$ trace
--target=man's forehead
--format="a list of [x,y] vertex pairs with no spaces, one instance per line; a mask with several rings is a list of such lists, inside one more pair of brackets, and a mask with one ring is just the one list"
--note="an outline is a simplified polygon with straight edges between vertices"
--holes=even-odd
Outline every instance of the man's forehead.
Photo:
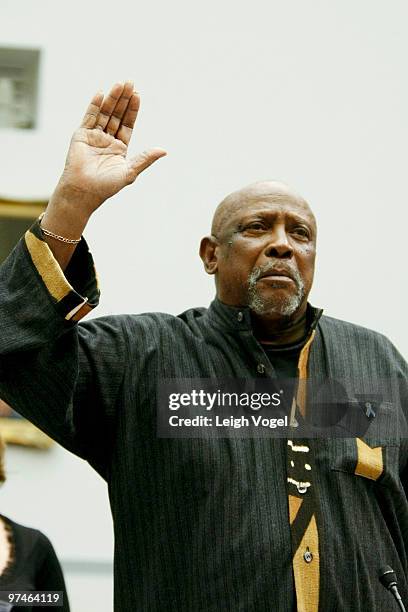
[[315,221],[314,216],[306,200],[299,195],[291,188],[283,183],[271,181],[269,182],[256,183],[231,194],[224,199],[215,211],[213,222],[212,230],[215,235],[220,232],[222,227],[228,226],[233,222],[257,212],[267,212],[276,214],[281,213],[292,213],[304,218],[315,225]]
[[308,206],[304,202],[286,195],[271,194],[269,195],[260,195],[246,198],[240,201],[237,205],[230,209],[230,214],[235,217],[251,215],[251,214],[259,212],[282,213],[293,212],[304,217],[311,216],[311,212]]

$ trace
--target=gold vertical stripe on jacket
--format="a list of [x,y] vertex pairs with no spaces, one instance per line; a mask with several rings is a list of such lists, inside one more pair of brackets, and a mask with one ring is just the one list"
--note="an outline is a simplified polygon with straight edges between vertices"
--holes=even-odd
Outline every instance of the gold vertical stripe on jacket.
[[[319,537],[316,517],[314,512],[298,547],[294,553],[292,561],[295,585],[298,612],[318,612],[319,602],[320,574],[319,551]],[[298,384],[296,398],[296,403],[302,416],[306,415],[307,385],[308,362],[311,346],[315,337],[315,329],[302,349],[298,362]],[[311,494],[308,489],[303,499],[289,494],[289,513],[290,525],[294,521],[302,503],[309,503],[307,496]],[[304,555],[308,550],[314,556],[309,564],[305,560]],[[308,476],[313,488],[313,475],[311,471]]]

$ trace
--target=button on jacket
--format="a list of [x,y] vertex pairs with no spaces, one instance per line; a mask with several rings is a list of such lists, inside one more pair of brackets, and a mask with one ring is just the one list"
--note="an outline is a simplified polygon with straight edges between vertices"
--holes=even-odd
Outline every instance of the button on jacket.
[[[389,564],[397,574],[401,596],[408,603],[407,572],[408,504],[404,489],[408,444],[404,436],[368,438],[316,439],[239,438],[207,439],[161,439],[156,436],[157,382],[169,378],[227,378],[276,377],[275,370],[252,333],[249,309],[228,307],[216,300],[207,308],[191,309],[178,316],[160,313],[113,316],[76,323],[97,304],[98,296],[92,260],[82,240],[64,276],[35,224],[0,269],[0,396],[66,448],[88,461],[107,481],[115,531],[115,611],[237,612],[285,612],[350,611],[379,612],[395,609],[395,601],[378,580],[379,568]],[[357,396],[369,418],[383,414],[406,427],[408,367],[387,338],[366,329],[315,313],[315,327],[299,358],[299,377],[355,380],[382,379],[399,383],[399,394],[376,406],[371,397]]]

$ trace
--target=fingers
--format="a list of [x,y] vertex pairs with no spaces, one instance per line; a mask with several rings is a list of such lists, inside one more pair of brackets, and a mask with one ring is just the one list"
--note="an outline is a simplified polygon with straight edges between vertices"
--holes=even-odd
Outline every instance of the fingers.
[[134,86],[132,81],[127,81],[124,85],[123,90],[113,110],[105,129],[106,132],[113,136],[115,136],[118,129],[127,110],[129,103],[134,91]]
[[94,96],[91,101],[82,120],[81,127],[91,129],[95,127],[99,114],[102,103],[104,97],[102,92],[97,92]]
[[140,105],[140,98],[137,92],[134,91],[134,86],[132,81],[127,81],[124,83],[117,83],[111,89],[108,95],[104,97],[102,92],[98,92],[93,98],[86,112],[83,120],[81,126],[90,129],[97,128],[121,140],[125,145],[129,144]]
[[108,95],[104,99],[100,109],[100,112],[97,119],[96,127],[100,129],[105,130],[118,102],[119,101],[124,90],[124,83],[116,83],[111,89]]
[[132,133],[138,112],[140,104],[140,100],[139,95],[135,92],[133,92],[130,99],[124,115],[119,128],[116,134],[116,138],[120,139],[125,145],[128,145],[131,138]]
[[130,160],[128,163],[128,177],[129,183],[133,182],[141,172],[147,168],[160,158],[168,154],[164,149],[158,148],[154,148],[143,152]]

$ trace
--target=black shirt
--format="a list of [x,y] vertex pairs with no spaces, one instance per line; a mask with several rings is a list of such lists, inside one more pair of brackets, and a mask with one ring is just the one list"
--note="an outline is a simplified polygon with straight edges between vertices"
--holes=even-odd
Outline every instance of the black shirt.
[[276,372],[279,379],[295,379],[297,376],[297,369],[299,356],[302,348],[305,342],[305,339],[298,343],[279,347],[272,347],[266,344],[262,344],[263,347],[272,365]]
[[[27,590],[36,591],[63,591],[63,606],[56,608],[61,612],[70,612],[69,604],[63,574],[52,544],[44,534],[37,530],[20,525],[5,517],[0,515],[5,525],[11,541],[12,553],[12,559],[11,563],[0,576],[0,590],[17,591]],[[49,611],[49,607],[25,607],[14,606],[11,611],[34,612],[44,612]]]

